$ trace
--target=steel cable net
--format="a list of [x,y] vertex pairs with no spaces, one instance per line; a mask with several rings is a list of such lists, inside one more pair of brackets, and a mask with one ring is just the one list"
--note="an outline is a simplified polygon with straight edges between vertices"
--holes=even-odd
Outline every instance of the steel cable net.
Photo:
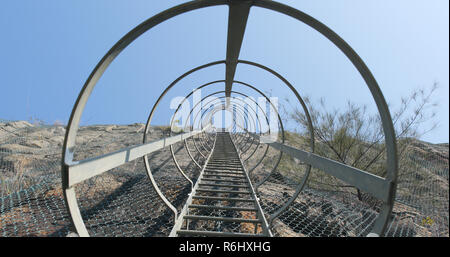
[[[2,178],[2,196],[0,200],[0,235],[5,236],[65,236],[73,230],[65,205],[60,184],[60,148],[51,146],[51,142],[61,137],[64,128],[57,126],[28,125],[22,128],[14,128],[18,122],[1,122],[1,127],[4,132],[0,146],[0,166]],[[89,230],[94,236],[167,236],[173,225],[173,214],[160,199],[151,186],[141,160],[136,160],[83,182],[78,189],[81,213]],[[438,146],[443,151],[434,151],[436,145],[413,143],[400,168],[398,189],[391,220],[387,226],[386,236],[448,236],[448,160],[448,145]],[[378,213],[376,205],[368,199],[361,201],[355,196],[354,190],[336,192],[336,188],[346,184],[337,182],[331,185],[324,186],[326,174],[313,169],[310,174],[317,173],[317,179],[312,175],[308,184],[287,210],[274,220],[272,227],[275,236],[363,236],[368,233]],[[293,192],[296,185],[296,176],[289,175],[289,169],[302,169],[295,160],[283,156],[279,171],[258,188],[262,207],[267,214],[274,212]],[[190,191],[190,185],[176,172],[170,152],[166,149],[152,155],[154,171],[160,182],[171,182],[161,186],[172,202],[178,202],[177,207],[181,209]],[[113,130],[107,132],[108,126],[82,128],[85,132],[103,130],[102,134],[112,136],[115,142],[122,140],[123,145],[142,140],[142,135],[137,132],[139,125],[117,126],[117,134],[112,135]],[[255,225],[250,223],[190,221],[189,226],[207,230],[213,228],[221,231],[250,232],[255,230]],[[181,143],[173,148],[182,148],[176,154],[184,167],[195,166],[185,154]],[[227,216],[227,210],[197,210],[193,215]],[[261,165],[261,170],[270,170],[270,165],[277,156],[277,151],[273,151]],[[93,141],[80,146],[84,153],[95,150],[97,154],[101,153]],[[255,213],[243,211],[236,218],[250,218]],[[199,174],[199,169],[192,168],[189,174],[194,179]],[[14,174],[20,174],[22,180],[13,182]],[[195,149],[192,139],[188,140],[188,148]],[[154,134],[163,135],[162,129],[155,128]],[[244,202],[234,206],[238,207],[252,207]],[[41,147],[37,146],[35,140],[42,140]],[[195,159],[202,163],[202,156],[198,155]],[[195,204],[206,204],[198,200]],[[255,154],[255,159],[261,155]],[[216,204],[211,199],[210,204]]]
[[[68,127],[5,121],[0,121],[0,171],[1,179],[0,232],[2,236],[66,236],[76,232],[82,236],[282,236],[313,236],[365,236],[379,233],[383,236],[448,236],[448,145],[431,145],[416,140],[411,143],[402,159],[397,160],[395,136],[389,111],[377,83],[366,66],[352,49],[330,29],[313,18],[293,8],[271,1],[212,1],[198,0],[179,5],[147,20],[129,33],[108,52],[88,79],[74,107]],[[313,128],[306,105],[294,86],[278,73],[260,64],[238,59],[249,11],[253,5],[286,14],[314,28],[335,44],[352,62],[366,82],[376,103],[384,131],[386,151],[375,166],[387,173],[382,176],[373,170],[361,170],[336,162],[332,153],[322,150],[327,147],[315,140]],[[118,54],[143,33],[164,20],[194,9],[223,4],[229,6],[229,21],[226,59],[196,67],[180,76],[166,88],[155,103],[146,124],[79,126],[84,107],[99,77]],[[173,118],[166,127],[152,125],[153,115],[163,97],[180,80],[194,72],[215,65],[225,65],[225,79],[210,82],[197,88],[207,87],[212,84],[223,83],[226,90],[212,93],[216,102],[190,114],[193,123],[175,131]],[[278,78],[290,89],[302,107],[309,124],[303,135],[287,131],[278,112],[268,115],[265,110],[274,104],[257,87],[233,79],[237,64],[253,66]],[[268,106],[251,105],[236,98],[244,96],[233,84],[237,84],[269,101]],[[216,127],[212,123],[214,113],[229,111],[233,116],[232,126]],[[275,116],[276,127],[270,127],[269,120]],[[261,129],[265,121],[272,130]]]
[[[10,135],[2,138],[1,145],[0,167],[2,173],[0,229],[2,236],[66,236],[69,231],[73,231],[65,205],[60,184],[61,177],[59,173],[61,160],[60,149],[36,146],[34,142],[39,138],[45,143],[58,139],[65,130],[61,127],[35,126],[25,122],[4,122],[1,128],[8,131]],[[160,199],[149,182],[142,160],[136,160],[111,170],[103,174],[84,181],[76,188],[79,198],[80,210],[88,228],[93,236],[166,236],[173,225],[173,214]],[[136,134],[142,124],[134,124],[127,126],[93,126],[80,128],[79,144],[76,149],[75,159],[83,159],[89,156],[97,156],[111,149],[98,147],[99,143],[114,148],[122,148],[142,141],[142,134]],[[175,167],[168,148],[151,154],[153,174],[170,201],[181,207],[191,188],[184,178],[174,171]],[[166,136],[167,128],[154,127],[152,139]],[[193,177],[198,172],[190,161],[184,167]],[[175,153],[180,154],[184,149],[183,144],[177,144]],[[8,128],[24,124],[27,128],[13,129]],[[25,151],[29,145],[34,145],[33,150]],[[39,157],[43,156],[47,159],[44,163]],[[187,161],[181,161],[182,166]]]

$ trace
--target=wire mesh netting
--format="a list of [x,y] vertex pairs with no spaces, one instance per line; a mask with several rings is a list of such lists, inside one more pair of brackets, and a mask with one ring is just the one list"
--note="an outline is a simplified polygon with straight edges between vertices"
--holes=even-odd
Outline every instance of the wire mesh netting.
[[[62,143],[64,138],[65,128],[60,126],[45,126],[23,122],[1,122],[0,127],[0,172],[1,180],[0,195],[0,235],[4,237],[19,236],[66,236],[73,230],[62,193],[60,172]],[[91,236],[168,236],[174,224],[174,214],[157,195],[148,178],[141,158],[79,183],[76,188],[81,214]],[[448,145],[434,145],[414,140],[400,165],[397,195],[391,218],[385,236],[449,236]],[[273,221],[271,228],[275,236],[364,236],[369,233],[379,212],[379,203],[368,195],[358,193],[355,188],[312,168],[307,185],[288,209]],[[263,212],[268,216],[276,212],[294,193],[306,170],[305,165],[283,154],[278,170],[271,172],[280,152],[270,148],[266,158],[249,175],[256,185],[269,175],[268,179],[257,188]],[[76,153],[76,159],[84,159],[142,142],[142,124],[84,127],[80,128],[80,139]],[[180,212],[190,192],[191,184],[178,172],[168,147],[148,155],[153,175],[164,194]],[[188,226],[208,230],[249,232],[255,230],[255,225],[247,223],[198,221],[191,221]],[[176,159],[195,184],[200,170],[190,158],[181,141],[173,146]],[[202,147],[198,137],[186,141],[186,145],[192,150],[193,158],[202,166],[206,159],[195,150],[194,140],[198,147]],[[260,144],[252,157],[245,164],[247,168],[258,162],[266,148]],[[226,216],[227,210],[197,210],[189,214],[197,215]],[[254,219],[255,212],[240,211],[235,218]],[[165,135],[164,128],[155,127],[152,136],[157,139]],[[235,207],[251,207],[244,202]],[[195,200],[192,204],[206,204]],[[208,205],[216,204],[212,200]]]

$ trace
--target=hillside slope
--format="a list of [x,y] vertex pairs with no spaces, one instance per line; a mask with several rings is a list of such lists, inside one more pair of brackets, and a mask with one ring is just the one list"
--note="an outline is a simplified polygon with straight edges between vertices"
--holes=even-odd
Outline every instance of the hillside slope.
[[[63,236],[71,229],[68,215],[65,208],[60,187],[60,172],[61,154],[65,131],[63,126],[37,126],[24,121],[0,122],[0,235],[7,236],[42,236],[46,235]],[[171,213],[154,192],[146,174],[141,158],[83,183],[77,190],[82,211],[88,227],[94,235],[103,236],[122,235],[165,236],[171,228]],[[449,144],[435,144],[414,140],[409,147],[405,164],[400,167],[397,199],[393,213],[393,219],[388,228],[387,236],[448,236],[449,162]],[[308,185],[287,212],[274,221],[274,228],[277,236],[359,236],[367,234],[376,215],[373,205],[357,200],[353,188],[343,187],[336,189],[340,182],[332,180],[332,187],[314,182],[327,182],[320,173],[313,170]],[[99,125],[80,128],[75,153],[75,160],[96,156],[141,143],[144,124],[137,123],[128,125]],[[276,178],[268,180],[260,189],[263,208],[268,214],[274,211],[295,191],[293,186],[302,177],[302,163],[284,156]],[[163,191],[178,208],[182,207],[191,187],[178,172],[168,150],[164,149],[149,156],[155,177]],[[176,156],[194,182],[199,170],[193,165],[181,143],[175,146]],[[268,154],[270,158],[255,171],[252,178],[256,181],[269,172],[278,153],[272,149]],[[167,127],[151,127],[150,140],[160,138],[167,134]],[[304,139],[289,132],[287,140],[298,144]],[[200,162],[202,157],[196,157]]]

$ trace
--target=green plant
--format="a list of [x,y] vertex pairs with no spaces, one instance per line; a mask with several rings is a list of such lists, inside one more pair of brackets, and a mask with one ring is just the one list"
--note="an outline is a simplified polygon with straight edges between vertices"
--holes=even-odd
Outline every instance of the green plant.
[[[319,104],[313,104],[309,97],[304,97],[305,102],[308,107],[313,125],[316,144],[315,153],[380,176],[386,176],[385,162],[386,158],[384,135],[380,118],[378,114],[369,114],[365,105],[360,106],[348,100],[345,109],[327,110],[325,99],[320,99]],[[438,87],[435,82],[429,90],[422,89],[416,90],[409,96],[401,98],[401,104],[392,114],[392,118],[395,129],[398,150],[399,166],[408,165],[406,150],[412,141],[436,128],[436,122],[423,131],[422,127],[432,121],[436,114],[434,110],[438,103],[432,103],[432,96]],[[308,120],[302,109],[291,105],[288,99],[284,100],[291,106],[293,111],[287,111],[285,107],[281,104],[284,117],[293,121],[307,132]],[[330,186],[336,190],[353,187],[338,183],[335,178],[321,173],[317,176],[312,176],[312,182]],[[364,196],[360,190],[356,188],[356,194],[359,200],[363,200]],[[305,132],[302,136],[307,137]]]

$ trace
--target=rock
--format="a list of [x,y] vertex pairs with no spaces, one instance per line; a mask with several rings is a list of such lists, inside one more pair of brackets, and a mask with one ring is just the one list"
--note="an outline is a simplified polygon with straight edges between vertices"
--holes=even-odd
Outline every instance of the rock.
[[53,136],[54,136],[54,134],[51,129],[45,129],[45,128],[43,129],[35,130],[27,134],[27,138],[29,139],[38,140],[42,140],[47,139]]
[[[21,178],[28,183],[43,175],[59,172],[62,146],[66,130],[63,126],[34,126],[26,122],[0,123],[0,176],[13,180],[18,175],[24,174]],[[337,200],[339,195],[321,195],[320,192],[305,188],[301,195],[292,203],[288,213],[280,215],[274,222],[274,231],[277,236],[305,236],[318,235],[313,230],[324,236],[356,236],[360,233],[359,228],[355,228],[360,219],[370,221],[372,215],[361,211],[358,204],[351,201],[357,198],[352,196],[345,200]],[[426,183],[433,182],[434,190],[440,194],[433,195],[433,201],[439,202],[439,206],[448,207],[448,151],[448,144],[436,145],[418,141],[413,147],[413,157],[417,157],[423,168],[420,173],[411,173],[403,183],[418,183],[413,187],[399,187],[396,193],[406,199],[416,192],[422,192],[426,196],[430,195],[427,190]],[[75,161],[108,153],[140,143],[145,126],[142,122],[129,125],[102,125],[81,127],[76,138]],[[112,172],[107,172],[91,180],[84,182],[86,190],[80,190],[79,199],[96,199],[124,189],[124,194],[130,194],[133,190],[126,189],[132,184],[138,173],[145,176],[144,161],[140,158],[117,168]],[[178,196],[185,185],[184,177],[177,173],[167,148],[150,154],[149,158],[154,168],[152,171],[157,182],[167,195],[172,199]],[[427,236],[433,235],[436,225],[447,224],[444,217],[430,216],[435,222],[432,227],[422,223],[423,216],[421,210],[411,206],[396,203],[393,212],[396,218],[392,226],[395,231],[406,231],[406,235]],[[259,196],[266,209],[278,207],[295,193],[295,184],[291,187],[286,185],[290,180],[275,179],[281,175],[295,178],[290,168],[281,167],[276,175],[259,187]],[[272,168],[274,159],[278,157],[278,152],[269,150],[263,163],[252,174],[253,181],[260,181]],[[149,128],[147,141],[158,139],[167,127],[154,127]],[[176,157],[183,167],[191,162],[187,155],[180,152]],[[62,198],[62,191],[50,190],[45,193],[46,197]],[[263,154],[263,150],[255,152],[255,158],[249,159],[249,166],[253,166]],[[166,212],[166,207],[162,204],[151,210],[162,213]],[[241,226],[245,232],[254,232],[253,225]],[[241,215],[246,218],[256,218],[252,213],[242,212]],[[130,210],[121,208],[118,215],[126,215]],[[78,237],[77,233],[71,232],[63,235],[69,237]],[[292,159],[293,166],[303,164],[296,159]],[[429,171],[430,167],[439,167],[439,170]],[[14,129],[33,127],[24,131]],[[264,144],[259,144],[260,149],[266,148]],[[447,175],[441,175],[445,170]],[[142,208],[138,205],[132,208]],[[145,186],[152,186],[146,182]],[[198,204],[205,204],[199,200]],[[306,225],[311,228],[304,229]],[[137,187],[143,186],[136,183]]]
[[5,140],[8,136],[9,133],[6,132],[0,129],[0,143]]
[[50,143],[46,141],[42,140],[32,140],[25,143],[26,147],[27,146],[39,148],[48,148],[50,145]]
[[66,237],[79,237],[79,235],[77,233],[73,232],[69,232]]
[[113,132],[111,131],[117,127],[116,125],[111,125],[113,126],[106,126],[104,130],[107,132]]
[[54,143],[55,143],[59,146],[62,146],[65,137],[63,136],[55,136],[49,139],[49,140]]
[[294,231],[287,225],[283,222],[282,222],[277,219],[273,221],[273,230],[276,231],[278,237],[305,237],[307,236],[301,233],[298,233]]
[[2,144],[2,149],[5,149],[10,152],[19,152],[23,154],[34,154],[36,149],[31,147],[26,146],[17,144],[4,144],[3,146]]
[[26,168],[30,166],[36,161],[35,158],[34,158],[29,155],[16,154],[12,154],[3,158],[2,163],[7,164],[7,170],[10,172],[16,173],[25,171],[25,167]]
[[57,126],[57,127],[51,129],[51,133],[60,135],[64,135],[66,131],[66,129],[65,128],[61,126]]
[[26,121],[12,121],[14,122],[10,122],[6,123],[6,126],[11,127],[17,129],[19,129],[29,127],[33,127],[33,125]]
[[141,123],[135,123],[127,125],[129,127],[140,127],[144,125],[145,127],[145,124]]

